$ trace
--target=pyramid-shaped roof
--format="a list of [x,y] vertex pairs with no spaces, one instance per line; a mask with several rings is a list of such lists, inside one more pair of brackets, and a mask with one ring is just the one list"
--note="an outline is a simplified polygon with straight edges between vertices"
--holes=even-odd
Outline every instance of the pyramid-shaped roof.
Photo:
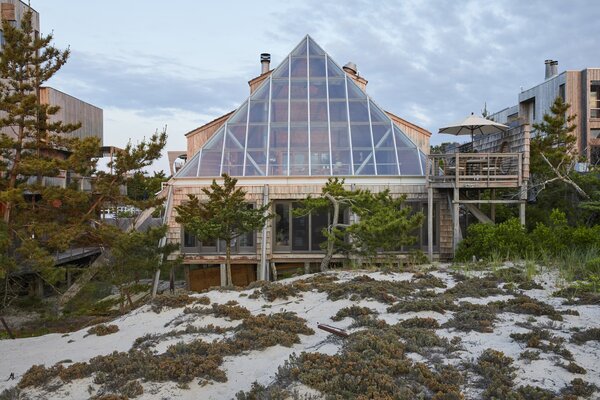
[[176,177],[219,177],[223,172],[235,177],[251,176],[395,176],[399,175],[424,176],[425,156],[420,150],[343,70],[310,36],[306,36],[300,43],[187,163],[178,173]]

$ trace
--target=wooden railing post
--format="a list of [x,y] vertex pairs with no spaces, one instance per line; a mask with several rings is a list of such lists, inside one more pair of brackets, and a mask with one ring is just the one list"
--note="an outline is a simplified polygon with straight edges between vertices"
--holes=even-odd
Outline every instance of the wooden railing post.
[[457,151],[455,154],[455,182],[457,189],[459,186],[459,179],[460,169],[459,158],[459,154]]

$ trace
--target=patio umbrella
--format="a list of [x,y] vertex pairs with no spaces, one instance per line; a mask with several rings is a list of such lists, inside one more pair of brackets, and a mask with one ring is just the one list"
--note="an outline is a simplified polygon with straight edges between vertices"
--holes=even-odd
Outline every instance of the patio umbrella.
[[465,119],[457,123],[439,129],[439,133],[458,135],[470,134],[473,142],[473,134],[492,134],[506,131],[509,127],[507,126],[485,118],[476,116],[472,114]]

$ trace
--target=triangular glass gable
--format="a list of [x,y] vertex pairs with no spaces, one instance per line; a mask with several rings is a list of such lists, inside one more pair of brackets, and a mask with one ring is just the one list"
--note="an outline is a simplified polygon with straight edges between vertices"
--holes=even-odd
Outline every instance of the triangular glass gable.
[[307,36],[295,48],[186,165],[178,172],[177,177],[209,176],[214,177],[227,173],[233,176],[393,176],[402,175],[423,176],[425,169],[425,156],[418,148],[344,71],[313,39]]

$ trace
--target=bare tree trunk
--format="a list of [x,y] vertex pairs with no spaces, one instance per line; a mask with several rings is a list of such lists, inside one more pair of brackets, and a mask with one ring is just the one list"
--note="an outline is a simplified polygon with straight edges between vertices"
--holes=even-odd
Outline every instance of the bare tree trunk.
[[0,317],[0,321],[4,327],[8,334],[11,339],[15,339],[15,337],[13,333],[6,322],[4,318],[5,317]]
[[[331,260],[333,256],[334,248],[334,241],[332,237],[328,237],[327,246],[327,250],[325,255],[320,265],[320,271],[323,272],[329,270],[329,265]],[[328,193],[326,193],[325,196],[333,205],[334,208],[333,215],[334,213],[332,223],[329,228],[329,234],[332,235],[334,229],[338,228],[339,218],[339,202],[332,196]]]
[[231,286],[233,285],[231,268],[231,241],[229,240],[227,241],[226,242],[226,282],[227,286]]

